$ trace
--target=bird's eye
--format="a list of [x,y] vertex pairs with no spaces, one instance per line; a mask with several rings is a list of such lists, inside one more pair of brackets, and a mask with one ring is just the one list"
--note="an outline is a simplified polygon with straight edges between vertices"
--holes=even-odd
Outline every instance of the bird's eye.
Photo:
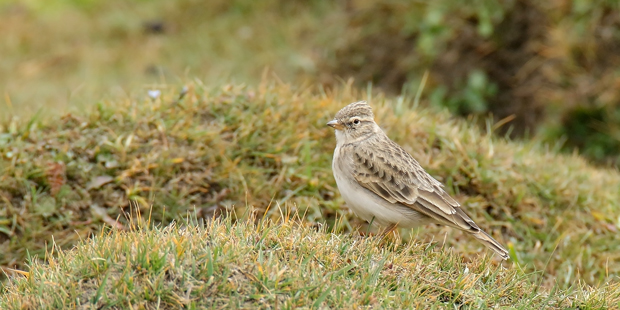
[[352,122],[355,124],[359,124],[360,122],[360,120],[358,119],[356,119]]

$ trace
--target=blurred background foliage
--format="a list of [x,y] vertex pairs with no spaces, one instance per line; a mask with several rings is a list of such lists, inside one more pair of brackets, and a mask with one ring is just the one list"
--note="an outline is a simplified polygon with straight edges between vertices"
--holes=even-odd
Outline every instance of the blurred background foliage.
[[618,165],[620,143],[620,2],[613,0],[552,0],[548,1],[514,0],[478,0],[394,1],[390,0],[294,1],[271,0],[263,1],[235,0],[124,1],[116,0],[13,1],[0,0],[0,82],[2,118],[33,116],[38,110],[48,115],[89,104],[107,97],[125,96],[134,90],[188,77],[197,77],[208,83],[238,82],[257,83],[266,67],[284,81],[300,83],[319,83],[328,88],[352,78],[359,87],[370,83],[390,94],[415,93],[424,85],[423,104],[449,110],[458,115],[478,115],[481,122],[490,117],[496,121],[507,120],[499,132],[515,137],[536,137],[559,145],[568,152],[576,149],[596,163]]
[[430,105],[445,107],[460,115],[491,115],[497,120],[515,117],[503,130],[512,136],[537,135],[551,142],[561,140],[566,151],[578,148],[587,156],[598,162],[618,164],[620,109],[620,1],[530,1],[526,0],[496,1],[475,1],[441,0],[432,2],[370,1],[351,1],[345,11],[346,27],[344,38],[325,61],[325,72],[355,77],[358,82],[370,81],[388,91],[400,92],[402,87],[415,92],[423,72],[427,69],[430,73],[426,89]]

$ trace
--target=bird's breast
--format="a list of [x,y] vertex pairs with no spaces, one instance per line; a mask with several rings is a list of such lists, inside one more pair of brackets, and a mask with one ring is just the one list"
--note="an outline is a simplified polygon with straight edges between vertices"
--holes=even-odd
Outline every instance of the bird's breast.
[[344,150],[339,146],[336,147],[332,164],[333,173],[340,193],[349,208],[358,216],[368,222],[372,222],[380,226],[386,226],[393,223],[398,223],[399,226],[409,228],[416,227],[424,221],[425,217],[409,208],[402,205],[390,203],[359,184],[354,176],[354,169],[352,161],[350,157],[354,153],[349,148],[353,146],[347,145]]

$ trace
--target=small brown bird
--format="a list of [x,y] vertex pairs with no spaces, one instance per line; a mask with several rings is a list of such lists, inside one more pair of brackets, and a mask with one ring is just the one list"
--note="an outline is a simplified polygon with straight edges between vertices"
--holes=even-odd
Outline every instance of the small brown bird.
[[351,209],[364,220],[380,226],[386,227],[382,234],[387,235],[397,227],[410,228],[429,223],[436,223],[459,229],[470,234],[504,259],[509,259],[508,251],[499,243],[476,225],[472,219],[461,209],[460,204],[446,193],[442,184],[426,172],[415,159],[401,147],[390,139],[375,122],[371,107],[364,100],[349,104],[338,112],[333,120],[326,124],[335,129],[337,143],[334,153],[332,168],[340,193]]

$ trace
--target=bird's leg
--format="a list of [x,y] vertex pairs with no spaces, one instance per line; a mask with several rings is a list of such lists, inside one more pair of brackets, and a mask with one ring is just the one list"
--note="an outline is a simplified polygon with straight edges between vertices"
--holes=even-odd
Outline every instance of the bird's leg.
[[397,228],[398,223],[393,223],[386,227],[383,231],[379,236],[381,236],[381,238],[385,238],[386,237],[391,233]]
[[370,237],[375,235],[375,234],[371,232],[371,228],[372,228],[375,218],[374,215],[370,222],[368,222],[368,226],[365,232],[363,231],[359,231],[360,236],[366,236]]

